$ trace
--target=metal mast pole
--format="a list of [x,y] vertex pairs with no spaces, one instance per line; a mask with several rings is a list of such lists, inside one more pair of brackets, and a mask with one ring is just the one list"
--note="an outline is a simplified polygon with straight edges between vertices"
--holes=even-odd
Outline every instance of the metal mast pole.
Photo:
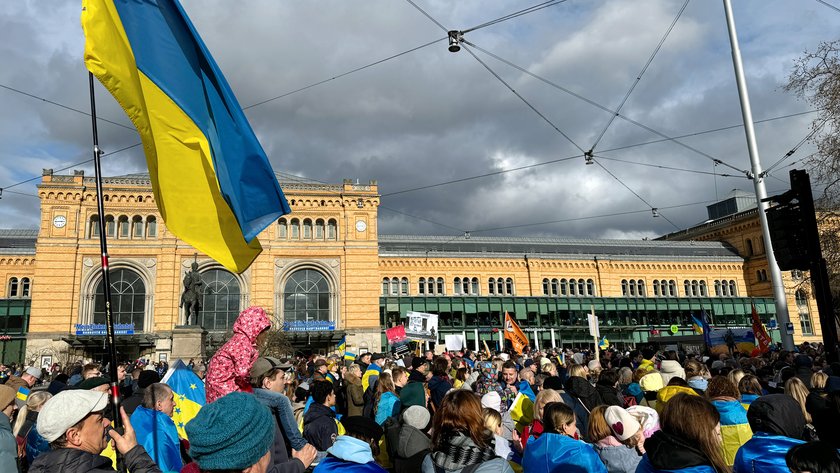
[[723,0],[732,52],[732,56],[742,112],[747,143],[751,164],[751,175],[754,185],[760,222],[773,290],[776,310],[776,317],[779,324],[782,342],[785,350],[794,350],[793,337],[784,329],[789,321],[788,305],[780,270],[776,261],[771,241],[767,218],[765,211],[769,204],[763,201],[767,196],[764,180],[765,175],[761,167],[760,158],[755,137],[751,110],[747,87],[744,75],[741,55],[730,0]]

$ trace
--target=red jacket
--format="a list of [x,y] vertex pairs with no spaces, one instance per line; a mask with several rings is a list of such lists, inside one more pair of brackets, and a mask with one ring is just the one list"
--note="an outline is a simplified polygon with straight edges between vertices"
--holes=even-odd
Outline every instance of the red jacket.
[[237,391],[245,391],[250,392],[250,369],[259,355],[256,345],[257,336],[263,331],[270,327],[271,323],[264,310],[259,307],[251,307],[241,312],[234,324],[232,338],[223,345],[211,359],[206,372],[205,381],[206,400],[209,403],[227,394]]
[[539,420],[535,419],[532,424],[524,427],[520,440],[524,451],[530,437],[533,436],[535,439],[540,437],[543,432],[543,423]]

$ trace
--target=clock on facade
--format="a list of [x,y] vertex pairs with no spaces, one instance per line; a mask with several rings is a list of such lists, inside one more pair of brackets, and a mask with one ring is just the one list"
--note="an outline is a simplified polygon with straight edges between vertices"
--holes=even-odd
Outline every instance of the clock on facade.
[[66,225],[67,221],[66,217],[61,215],[54,217],[53,222],[54,227],[58,228],[62,228]]
[[365,231],[367,226],[365,221],[361,220],[357,220],[356,225],[355,224],[357,231],[361,232]]

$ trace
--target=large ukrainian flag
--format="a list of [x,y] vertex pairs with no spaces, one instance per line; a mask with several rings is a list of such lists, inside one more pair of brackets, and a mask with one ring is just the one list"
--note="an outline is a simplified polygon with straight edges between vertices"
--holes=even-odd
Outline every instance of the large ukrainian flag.
[[180,437],[186,439],[185,425],[195,417],[206,401],[206,397],[204,382],[180,359],[173,364],[165,375],[161,382],[170,386],[174,393],[175,409],[172,417]]
[[83,0],[82,25],[85,35],[85,64],[118,101],[138,130],[144,147],[156,202],[168,229],[180,238],[233,271],[243,272],[262,249],[256,235],[290,209],[266,156],[224,77],[177,0]]

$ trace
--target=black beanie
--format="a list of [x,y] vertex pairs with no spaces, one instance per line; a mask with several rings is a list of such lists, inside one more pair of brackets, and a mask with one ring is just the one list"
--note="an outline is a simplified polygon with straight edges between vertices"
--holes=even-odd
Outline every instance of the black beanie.
[[157,372],[153,370],[142,370],[138,378],[137,384],[139,389],[144,389],[154,383],[159,383],[161,379]]

